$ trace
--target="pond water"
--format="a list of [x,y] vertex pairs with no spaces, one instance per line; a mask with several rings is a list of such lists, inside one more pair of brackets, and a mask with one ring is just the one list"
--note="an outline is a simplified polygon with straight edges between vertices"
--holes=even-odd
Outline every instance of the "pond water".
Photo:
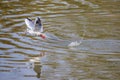
[[[120,78],[120,21],[120,0],[28,0],[0,0],[0,80],[119,80]],[[47,39],[44,40],[37,36],[26,35],[26,27],[24,19],[28,17],[34,20],[36,17],[40,17],[42,21],[44,28],[44,32],[50,35],[54,38],[58,38],[60,40]]]

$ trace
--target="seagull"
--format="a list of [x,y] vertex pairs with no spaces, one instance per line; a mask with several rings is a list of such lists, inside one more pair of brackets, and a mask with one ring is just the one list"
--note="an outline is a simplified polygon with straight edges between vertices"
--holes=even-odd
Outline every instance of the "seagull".
[[43,39],[47,38],[46,37],[46,36],[43,32],[43,27],[41,21],[39,17],[38,17],[34,20],[36,21],[32,21],[30,18],[26,18],[25,21],[25,22],[27,26],[27,32],[30,34],[39,36]]

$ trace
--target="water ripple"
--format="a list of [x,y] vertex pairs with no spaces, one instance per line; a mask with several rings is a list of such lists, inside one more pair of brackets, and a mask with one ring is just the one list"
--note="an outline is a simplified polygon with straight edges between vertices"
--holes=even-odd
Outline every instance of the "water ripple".
[[[103,0],[95,1],[97,0],[40,0],[42,1],[36,0],[32,0],[28,2],[28,0],[21,1],[19,0],[0,0],[0,18],[1,16],[0,23],[0,78],[3,80],[11,80],[15,79],[24,80],[39,80],[39,78],[45,80],[56,80],[54,79],[63,80],[76,80],[85,79],[85,80],[89,79],[94,80],[92,79],[99,80],[113,80],[118,78],[119,63],[120,43],[119,36],[120,32],[119,25],[119,11],[118,7],[119,5],[118,0],[111,0],[107,1]],[[44,27],[44,32],[54,39],[50,39],[42,40],[41,37],[28,35],[25,33],[26,27],[24,19],[28,17],[34,20],[37,16],[40,17]],[[68,47],[69,44],[74,44],[76,46]],[[81,42],[81,44],[78,43]]]

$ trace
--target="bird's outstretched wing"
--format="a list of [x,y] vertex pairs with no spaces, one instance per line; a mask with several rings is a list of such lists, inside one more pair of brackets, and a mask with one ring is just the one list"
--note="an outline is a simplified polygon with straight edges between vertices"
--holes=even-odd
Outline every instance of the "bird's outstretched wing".
[[35,26],[32,20],[28,18],[26,18],[25,20],[26,26],[27,24],[28,29],[33,30],[36,28],[33,26]]
[[41,21],[39,17],[38,16],[35,20],[34,24],[35,28],[34,30],[36,31],[43,32],[43,27]]

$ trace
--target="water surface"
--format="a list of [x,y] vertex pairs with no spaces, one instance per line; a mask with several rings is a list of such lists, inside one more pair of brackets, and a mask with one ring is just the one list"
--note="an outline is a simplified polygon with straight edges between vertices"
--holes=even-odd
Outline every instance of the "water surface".
[[[28,3],[28,0],[21,1],[17,0],[0,0],[0,58],[0,80],[57,80],[114,80],[119,80],[120,66],[120,55],[119,57],[120,51],[120,22],[119,24],[120,18],[120,11],[119,4],[120,4],[119,0],[61,0],[30,0]],[[53,40],[49,39],[47,40],[43,40],[37,36],[30,36],[25,33],[26,27],[24,19],[28,17],[34,20],[36,17],[40,17],[44,26],[44,32],[50,35],[54,36],[54,38],[59,38],[59,40]],[[73,43],[77,43],[81,45],[73,46],[67,46]]]

